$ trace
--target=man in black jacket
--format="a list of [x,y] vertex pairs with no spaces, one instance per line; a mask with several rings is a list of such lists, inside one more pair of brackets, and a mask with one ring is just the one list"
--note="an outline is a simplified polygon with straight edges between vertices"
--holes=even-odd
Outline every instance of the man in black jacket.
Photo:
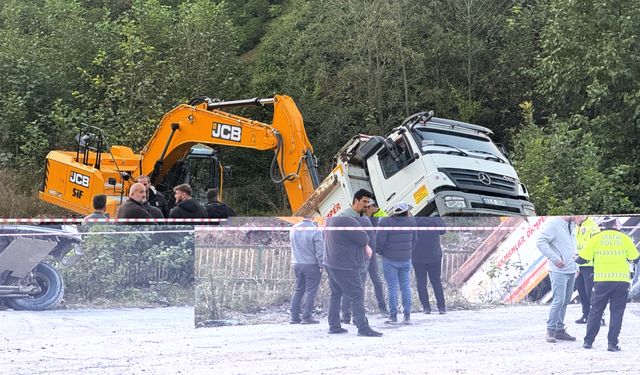
[[[354,321],[360,336],[377,337],[382,336],[382,333],[375,331],[371,328],[365,315],[364,300],[364,292],[362,280],[362,270],[365,266],[366,258],[373,251],[368,246],[369,236],[365,230],[356,228],[361,228],[361,224],[354,218],[350,217],[339,216],[327,219],[327,229],[325,233],[325,252],[323,261],[328,277],[331,290],[328,319],[330,329],[329,333],[337,334],[347,332],[347,330],[341,327],[340,318],[340,307],[343,296],[349,300]],[[351,227],[355,230],[338,229],[338,228]]]
[[192,188],[187,184],[182,184],[174,187],[174,194],[176,202],[176,206],[171,209],[170,214],[170,218],[200,218],[207,219],[207,212],[199,203],[191,198],[192,194]]
[[235,211],[230,207],[218,199],[219,195],[219,189],[214,188],[207,191],[206,195],[207,201],[205,208],[207,212],[208,218],[217,219],[225,219],[231,217],[236,216]]
[[167,202],[163,195],[155,190],[155,188],[151,184],[150,179],[147,175],[142,175],[137,178],[137,182],[141,183],[145,186],[146,190],[147,200],[148,205],[158,209],[162,215],[158,215],[157,211],[148,207],[146,207],[155,218],[163,218],[169,216],[169,211]]
[[418,295],[425,314],[431,314],[431,309],[427,287],[427,275],[431,283],[437,304],[437,307],[440,314],[446,314],[445,300],[441,278],[442,259],[443,255],[440,243],[440,236],[445,233],[445,222],[439,217],[416,217],[417,227],[427,227],[440,228],[432,230],[418,230],[418,237],[417,244],[412,255],[412,261],[417,287]]
[[143,205],[146,199],[146,189],[144,185],[140,183],[134,183],[129,190],[129,198],[119,207],[117,214],[117,218],[127,219],[138,218],[151,219],[152,216],[147,209],[145,209]]

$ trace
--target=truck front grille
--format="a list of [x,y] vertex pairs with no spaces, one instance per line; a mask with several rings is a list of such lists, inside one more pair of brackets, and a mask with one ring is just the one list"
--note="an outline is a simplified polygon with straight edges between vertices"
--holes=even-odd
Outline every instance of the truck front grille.
[[510,177],[499,174],[471,170],[447,168],[448,169],[439,169],[439,171],[445,173],[456,185],[459,189],[464,190],[481,192],[509,196],[513,196],[517,195],[517,190],[516,183]]

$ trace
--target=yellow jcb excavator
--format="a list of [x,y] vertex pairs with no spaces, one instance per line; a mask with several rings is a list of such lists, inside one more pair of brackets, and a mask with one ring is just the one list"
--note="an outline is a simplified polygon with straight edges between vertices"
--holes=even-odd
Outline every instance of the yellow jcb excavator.
[[[319,184],[316,159],[306,133],[300,112],[292,99],[283,95],[276,95],[271,98],[259,98],[231,101],[216,101],[205,97],[192,100],[189,104],[182,104],[166,113],[150,139],[138,155],[129,147],[120,145],[106,146],[104,136],[98,128],[86,126],[77,137],[78,147],[76,151],[51,151],[46,158],[44,182],[39,195],[40,199],[70,210],[78,214],[85,215],[92,212],[92,197],[98,194],[107,194],[107,211],[113,216],[118,205],[126,198],[129,188],[139,175],[149,175],[153,184],[167,192],[177,184],[192,181],[189,173],[172,173],[172,169],[186,161],[200,158],[212,163],[210,187],[219,185],[213,180],[221,178],[221,170],[216,153],[212,150],[197,145],[242,147],[260,150],[273,150],[275,154],[270,170],[272,181],[284,184],[291,208],[295,212],[312,193]],[[268,124],[225,112],[220,109],[250,105],[258,106],[273,105],[273,123]]]

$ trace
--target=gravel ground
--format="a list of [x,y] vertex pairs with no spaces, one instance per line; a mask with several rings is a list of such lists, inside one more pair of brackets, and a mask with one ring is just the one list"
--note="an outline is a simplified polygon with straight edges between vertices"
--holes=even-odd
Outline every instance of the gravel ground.
[[594,373],[639,374],[640,342],[640,303],[628,304],[620,340],[623,351],[616,353],[606,352],[606,326],[597,338],[592,351],[581,348],[585,327],[572,323],[579,315],[580,305],[570,305],[567,313],[568,331],[578,337],[578,342],[544,343],[545,323],[548,306],[515,306],[469,311],[454,311],[444,315],[414,314],[412,326],[384,324],[382,317],[370,317],[371,326],[385,333],[381,338],[358,337],[354,326],[345,326],[350,332],[340,335],[328,335],[326,318],[317,325],[264,324],[244,326],[193,328],[193,307],[149,309],[65,310],[38,312],[0,311],[0,374],[335,374],[506,374],[579,374]]

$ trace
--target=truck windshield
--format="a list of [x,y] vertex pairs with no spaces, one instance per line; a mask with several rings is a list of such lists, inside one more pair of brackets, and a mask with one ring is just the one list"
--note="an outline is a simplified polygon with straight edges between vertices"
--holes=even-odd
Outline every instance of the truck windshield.
[[421,151],[423,154],[430,153],[451,153],[449,149],[464,151],[464,153],[457,152],[457,154],[464,156],[476,156],[464,154],[475,154],[479,157],[500,162],[505,162],[507,160],[492,141],[487,138],[458,133],[422,128],[413,128],[421,141]]

